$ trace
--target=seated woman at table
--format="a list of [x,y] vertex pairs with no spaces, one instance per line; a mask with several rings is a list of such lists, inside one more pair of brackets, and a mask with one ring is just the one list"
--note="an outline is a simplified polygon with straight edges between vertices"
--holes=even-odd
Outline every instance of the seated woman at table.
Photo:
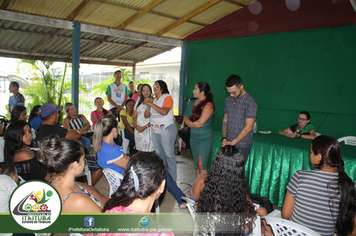
[[41,140],[39,155],[38,155],[41,162],[46,165],[50,176],[50,182],[60,195],[62,200],[62,213],[89,212],[101,212],[102,208],[108,199],[99,193],[94,187],[75,182],[75,177],[81,174],[85,165],[84,158],[84,147],[79,141],[71,139],[61,139],[56,135],[52,135]]
[[[266,209],[260,206],[256,211],[252,202],[248,195],[245,183],[245,171],[244,158],[242,152],[234,146],[226,145],[219,150],[213,163],[210,174],[205,181],[205,186],[202,191],[196,205],[197,213],[216,213],[209,217],[201,220],[202,226],[201,230],[210,232],[209,227],[213,227],[213,230],[217,230],[218,225],[223,228],[221,233],[225,231],[233,232],[233,235],[246,235],[251,232],[256,213],[257,212],[260,216],[267,215]],[[225,223],[217,223],[213,224],[210,220],[211,218],[218,219]],[[236,221],[237,217],[239,217],[241,224]]]
[[353,231],[356,206],[355,207],[356,193],[355,186],[353,182],[343,170],[344,163],[341,156],[341,148],[339,142],[333,137],[321,135],[314,139],[311,146],[310,151],[311,162],[316,169],[312,170],[300,170],[295,172],[287,187],[287,191],[282,210],[282,217],[303,225],[313,230],[322,235],[333,235],[336,229],[337,235],[348,235]]
[[[108,213],[142,213],[146,214],[149,213],[156,199],[163,193],[165,185],[165,172],[166,172],[164,164],[161,158],[154,153],[142,152],[132,156],[126,166],[124,177],[120,186],[105,205],[102,211]],[[155,235],[174,235],[171,233],[156,233]],[[150,234],[139,234],[142,235],[152,235]]]
[[316,136],[315,129],[313,125],[309,123],[310,121],[310,116],[309,112],[305,111],[301,111],[299,114],[298,119],[298,124],[292,125],[289,127],[283,130],[279,131],[279,134],[288,137],[293,138],[297,138],[314,139]]

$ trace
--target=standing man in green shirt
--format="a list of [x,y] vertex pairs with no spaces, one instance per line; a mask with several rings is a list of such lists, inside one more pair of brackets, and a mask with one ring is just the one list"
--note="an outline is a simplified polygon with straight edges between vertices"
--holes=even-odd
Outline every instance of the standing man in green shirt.
[[128,99],[130,91],[129,90],[126,84],[125,84],[121,82],[122,74],[121,70],[117,70],[114,74],[115,80],[114,82],[108,85],[106,92],[107,97],[110,104],[110,110],[113,115],[117,117],[121,116],[120,115],[120,111],[124,108],[126,100]]

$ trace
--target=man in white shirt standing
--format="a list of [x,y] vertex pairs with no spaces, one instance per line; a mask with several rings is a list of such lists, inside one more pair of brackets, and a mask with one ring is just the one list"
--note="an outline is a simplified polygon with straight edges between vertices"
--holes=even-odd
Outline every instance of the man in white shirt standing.
[[122,74],[121,70],[117,70],[114,74],[115,80],[114,82],[108,85],[106,92],[107,97],[110,104],[110,110],[113,115],[117,117],[121,116],[120,115],[120,111],[124,108],[126,100],[128,99],[130,91],[129,90],[126,84],[125,84],[121,82]]

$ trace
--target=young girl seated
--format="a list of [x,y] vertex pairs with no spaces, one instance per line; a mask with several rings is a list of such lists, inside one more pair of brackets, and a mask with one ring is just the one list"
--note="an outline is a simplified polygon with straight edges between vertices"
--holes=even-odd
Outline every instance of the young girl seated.
[[[145,153],[139,153],[130,158],[130,159],[126,166],[124,177],[120,186],[104,206],[103,212],[112,213],[149,213],[156,199],[163,193],[165,185],[165,167],[161,158],[153,153],[143,152]],[[150,234],[137,234],[140,235],[174,235],[171,233],[162,233]]]
[[16,170],[14,165],[10,162],[1,162],[0,165],[0,212],[3,213],[9,212],[8,206],[10,197],[13,191],[17,186],[18,178]]
[[268,214],[265,208],[260,207],[255,211],[254,206],[248,195],[245,184],[245,171],[244,158],[242,152],[234,146],[226,145],[219,150],[213,163],[210,174],[205,181],[205,185],[196,206],[197,213],[210,213],[198,219],[198,230],[205,233],[223,234],[229,231],[229,235],[248,235],[252,230],[256,212],[261,216]]

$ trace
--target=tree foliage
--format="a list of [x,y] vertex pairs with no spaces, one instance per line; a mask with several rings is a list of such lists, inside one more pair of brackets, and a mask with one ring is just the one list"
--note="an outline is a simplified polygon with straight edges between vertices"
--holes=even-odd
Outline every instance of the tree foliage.
[[[67,68],[71,66],[65,62],[65,65],[63,71],[55,68],[52,68],[53,62],[47,61],[23,60],[19,63],[24,63],[31,68],[30,74],[32,75],[32,79],[33,81],[31,85],[24,89],[23,93],[26,98],[26,106],[31,110],[33,106],[40,104],[41,105],[51,103],[56,106],[63,106],[67,102],[71,101],[71,81],[66,81],[66,74]],[[82,91],[87,92],[82,81],[80,81],[79,90]],[[60,121],[62,117],[60,114]],[[81,102],[88,103],[83,101]]]

